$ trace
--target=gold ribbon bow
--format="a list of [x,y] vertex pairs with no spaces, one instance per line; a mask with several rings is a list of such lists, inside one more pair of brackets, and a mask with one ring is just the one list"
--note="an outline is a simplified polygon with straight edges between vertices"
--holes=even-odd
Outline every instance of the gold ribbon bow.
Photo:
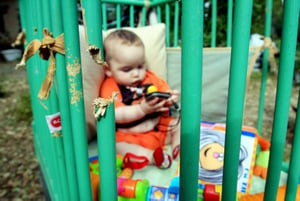
[[94,117],[97,119],[105,114],[107,106],[112,102],[112,99],[100,98],[100,97],[96,99],[95,99],[93,103],[94,109],[93,107]]
[[16,40],[10,45],[13,47],[19,46],[26,43],[26,34],[24,30],[22,31],[17,35]]
[[106,111],[106,109],[108,106],[110,104],[116,99],[118,94],[117,92],[113,92],[112,97],[113,98],[100,98],[102,97],[96,98],[93,102],[93,108],[94,116],[97,120],[100,117],[104,116],[104,115]]
[[47,28],[44,28],[43,33],[44,33],[44,37],[42,41],[36,39],[34,40],[29,44],[28,45],[25,50],[21,61],[20,64],[17,64],[16,68],[18,68],[26,65],[27,60],[32,56],[39,50],[39,55],[42,59],[47,60],[50,58],[49,66],[48,69],[47,74],[43,82],[39,92],[38,97],[41,99],[47,99],[49,95],[50,89],[53,83],[53,76],[55,72],[56,68],[55,53],[59,53],[65,56],[64,35],[63,33],[54,39],[50,33],[49,32]]

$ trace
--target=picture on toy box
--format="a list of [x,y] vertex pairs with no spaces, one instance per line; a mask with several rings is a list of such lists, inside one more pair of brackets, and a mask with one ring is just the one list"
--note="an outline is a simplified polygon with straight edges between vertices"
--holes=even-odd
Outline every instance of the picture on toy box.
[[[225,136],[225,125],[208,122],[202,122],[201,125],[200,139],[199,160],[199,172],[198,176],[200,181],[204,183],[211,183],[219,185],[222,185],[223,167],[224,158]],[[243,127],[241,137],[241,142],[239,158],[238,179],[237,192],[244,193],[249,193],[255,158],[257,140],[256,139],[256,131],[257,130]]]

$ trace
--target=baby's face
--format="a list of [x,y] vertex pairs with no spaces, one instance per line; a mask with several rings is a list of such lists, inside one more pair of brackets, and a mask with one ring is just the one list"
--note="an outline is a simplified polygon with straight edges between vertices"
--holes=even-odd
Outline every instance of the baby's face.
[[118,43],[109,48],[111,58],[108,62],[109,67],[107,71],[107,76],[112,76],[119,85],[128,86],[136,86],[142,82],[145,77],[146,73],[145,57],[144,50],[144,46],[131,45]]

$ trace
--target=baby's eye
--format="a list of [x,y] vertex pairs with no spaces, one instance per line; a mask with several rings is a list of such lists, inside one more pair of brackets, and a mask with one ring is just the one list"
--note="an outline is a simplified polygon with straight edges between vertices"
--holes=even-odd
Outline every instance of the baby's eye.
[[144,65],[140,65],[139,64],[138,69],[143,69],[144,67]]
[[126,67],[122,68],[123,73],[124,72],[128,72],[132,70],[132,68],[130,67]]

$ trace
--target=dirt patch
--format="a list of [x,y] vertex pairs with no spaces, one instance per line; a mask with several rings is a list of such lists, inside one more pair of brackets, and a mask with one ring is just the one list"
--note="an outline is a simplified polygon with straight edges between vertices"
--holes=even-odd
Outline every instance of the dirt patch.
[[[0,70],[1,74],[0,83],[0,109],[1,113],[0,120],[0,153],[1,157],[0,176],[0,201],[12,200],[16,201],[21,200],[43,200],[43,194],[40,183],[40,172],[38,162],[35,156],[31,124],[32,118],[31,116],[28,118],[17,115],[16,110],[18,103],[22,100],[22,96],[29,97],[29,93],[28,82],[26,73],[26,69],[15,71],[13,67],[15,66],[16,62],[12,62],[8,63],[0,62]],[[260,73],[253,73],[247,89],[244,125],[256,127],[257,123],[258,103],[260,91]],[[267,86],[265,104],[262,134],[265,138],[270,139],[271,134],[275,101],[276,89],[276,76],[270,75],[267,81]],[[293,128],[295,120],[295,112],[291,110],[289,122],[290,126],[287,133],[288,139],[286,146],[284,157],[285,162],[289,160],[289,155],[293,133]],[[292,105],[296,106],[299,87],[293,87],[292,99],[291,101]],[[22,114],[26,113],[26,110],[22,110],[22,105],[21,108]]]
[[15,62],[3,63],[0,62],[1,75],[0,82],[1,91],[0,98],[0,109],[1,113],[0,118],[0,154],[1,158],[0,175],[0,201],[43,200],[43,195],[41,187],[39,173],[40,175],[39,165],[35,156],[32,131],[31,123],[32,119],[31,114],[25,115],[27,111],[32,111],[21,107],[27,107],[25,102],[24,106],[19,103],[29,98],[29,91],[27,79],[26,70],[22,69],[18,71],[14,70]]
[[[250,79],[249,85],[247,89],[245,110],[244,115],[244,124],[248,126],[257,127],[258,108],[260,95],[261,77],[261,72],[253,72]],[[261,134],[264,137],[269,140],[271,139],[275,105],[277,82],[277,76],[270,73],[267,80],[266,85],[265,102],[264,107],[263,122]],[[294,129],[296,116],[296,112],[292,109],[297,107],[298,95],[299,87],[294,85],[292,89],[291,100],[291,107],[289,115],[289,120],[287,129],[286,142],[284,153],[284,157],[283,160],[287,162],[289,161],[290,157],[291,146],[293,141]]]

